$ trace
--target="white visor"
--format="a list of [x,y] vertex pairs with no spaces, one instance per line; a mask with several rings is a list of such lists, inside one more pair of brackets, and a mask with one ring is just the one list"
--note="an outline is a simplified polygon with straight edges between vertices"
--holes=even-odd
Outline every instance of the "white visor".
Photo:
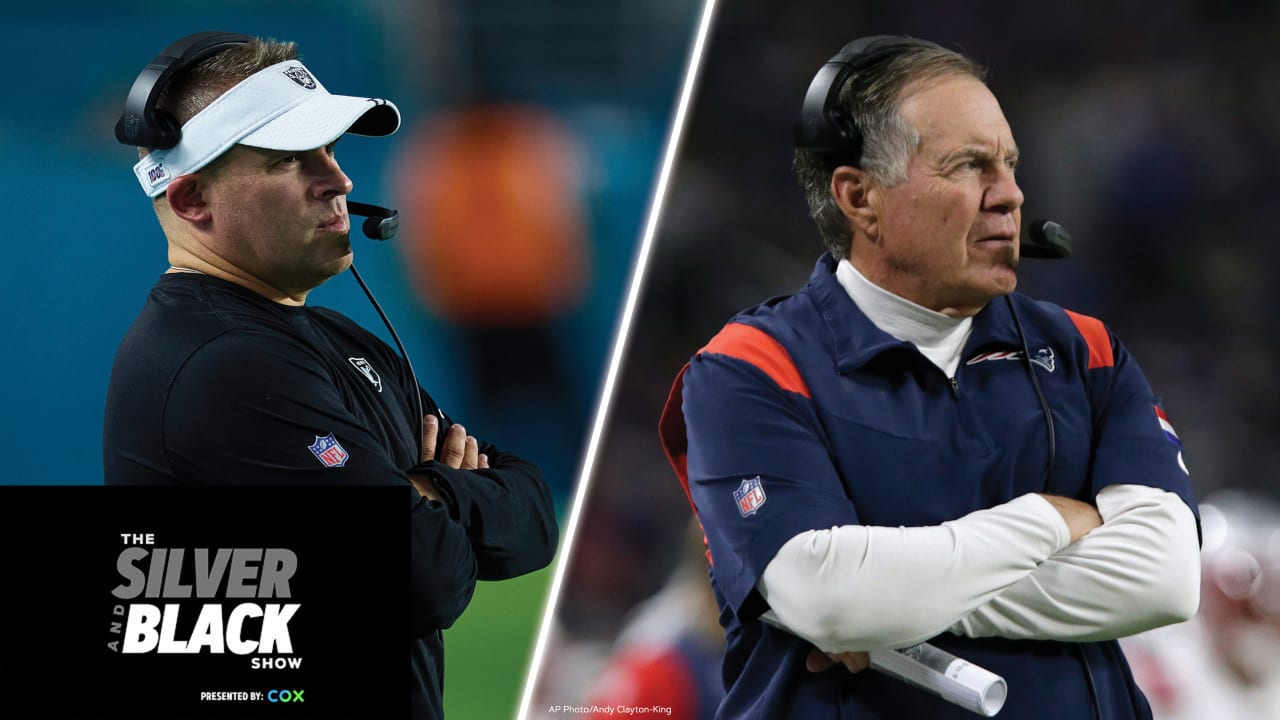
[[183,125],[180,142],[172,148],[154,150],[133,166],[136,176],[149,198],[164,193],[173,178],[200,170],[236,144],[283,151],[307,151],[327,145],[346,132],[374,136],[389,135],[399,128],[400,116],[397,107],[388,100],[331,95],[298,60],[289,60],[261,70],[230,89]]

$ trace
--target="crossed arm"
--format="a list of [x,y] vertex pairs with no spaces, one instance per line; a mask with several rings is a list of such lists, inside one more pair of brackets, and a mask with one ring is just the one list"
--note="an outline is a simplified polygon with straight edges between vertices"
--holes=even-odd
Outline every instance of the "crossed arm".
[[[1122,411],[1112,407],[1117,431],[1103,433],[1099,490],[1095,506],[1076,500],[1032,493],[933,527],[875,527],[858,524],[855,513],[832,510],[847,500],[827,451],[816,438],[820,431],[806,405],[770,384],[764,374],[730,358],[699,356],[684,379],[684,410],[689,440],[688,468],[692,495],[715,552],[748,558],[740,573],[719,572],[736,607],[743,596],[734,579],[745,575],[771,608],[761,617],[831,653],[906,646],[948,631],[963,635],[1084,641],[1116,638],[1191,617],[1199,602],[1199,566],[1195,515],[1176,492],[1121,480],[1121,468],[1152,466],[1109,462],[1117,448],[1132,441],[1124,429],[1149,420],[1150,394],[1127,389]],[[739,520],[737,509],[726,505],[726,484],[758,473],[785,492],[804,487],[804,498],[772,507],[767,520]],[[794,527],[756,575],[750,575],[751,542],[760,532],[786,526]],[[743,450],[765,442],[790,451],[768,455]],[[738,458],[750,453],[750,469]]]
[[1099,492],[1097,511],[1084,502],[1055,496],[1031,495],[933,527],[896,528],[850,525],[801,533],[786,543],[767,566],[757,586],[772,608],[763,618],[832,653],[911,645],[945,631],[972,637],[995,636],[1017,639],[1108,640],[1191,617],[1199,600],[1199,577],[1194,516],[1184,502],[1172,493],[1144,486],[1120,485]]
[[458,424],[451,425],[446,432],[440,458],[434,458],[439,423],[433,415],[424,417],[423,464],[407,476],[422,497],[447,505],[452,519],[463,527],[476,558],[478,580],[508,579],[543,567],[551,561],[559,536],[550,492],[534,464],[488,444],[481,444]]
[[[410,594],[415,632],[426,633],[449,627],[469,604],[477,580],[505,579],[540,568],[551,561],[558,535],[551,494],[535,464],[468,436],[461,427],[454,428],[439,459],[432,457],[438,425],[427,423],[429,455],[409,474],[363,420],[351,412],[321,363],[283,338],[255,333],[227,333],[195,353],[173,384],[168,405],[175,409],[165,421],[168,451],[177,474],[191,482],[287,484],[301,488],[326,485],[402,485],[410,504],[411,579]],[[306,449],[311,437],[328,429],[351,456],[341,467],[325,467]],[[446,488],[453,502],[441,503],[440,488]],[[179,408],[202,408],[199,413],[177,412]]]

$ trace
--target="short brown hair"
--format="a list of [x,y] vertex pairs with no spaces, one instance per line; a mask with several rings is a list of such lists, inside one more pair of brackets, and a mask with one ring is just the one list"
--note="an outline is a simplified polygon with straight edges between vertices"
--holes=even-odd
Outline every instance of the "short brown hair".
[[225,50],[207,58],[170,79],[158,100],[156,107],[175,116],[180,124],[184,124],[230,88],[257,72],[280,62],[297,58],[297,43],[255,38],[248,43]]

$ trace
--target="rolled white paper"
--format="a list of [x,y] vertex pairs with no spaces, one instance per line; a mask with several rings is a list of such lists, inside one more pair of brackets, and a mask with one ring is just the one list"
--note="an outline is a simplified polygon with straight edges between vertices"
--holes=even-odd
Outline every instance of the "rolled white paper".
[[946,700],[985,717],[992,717],[1000,711],[1007,696],[1007,683],[1003,678],[988,670],[955,656],[927,643],[897,650],[883,649],[869,651],[870,666],[874,669],[902,680],[941,697]]

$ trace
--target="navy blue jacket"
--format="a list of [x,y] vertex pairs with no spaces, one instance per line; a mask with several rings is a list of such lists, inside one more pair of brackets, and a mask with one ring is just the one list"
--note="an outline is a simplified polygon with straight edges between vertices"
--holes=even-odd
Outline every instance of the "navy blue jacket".
[[[681,371],[661,421],[662,439],[706,534],[712,579],[728,640],[723,674],[728,691],[720,718],[971,719],[971,713],[879,673],[807,672],[803,664],[811,645],[758,619],[767,606],[755,587],[778,548],[798,533],[841,525],[932,526],[1037,491],[1091,501],[1110,484],[1145,484],[1175,492],[1196,510],[1178,441],[1161,426],[1157,400],[1133,358],[1098,320],[1018,295],[993,300],[975,318],[954,383],[912,345],[882,332],[863,314],[834,277],[835,262],[828,254],[819,261],[809,283],[795,295],[774,299],[738,315]],[[1086,643],[963,638],[944,633],[931,642],[1007,678],[1010,691],[1001,719],[1074,720],[1093,717],[1095,702],[1106,720],[1151,716],[1116,641]],[[1010,303],[1017,310],[1053,420],[1055,447],[1050,475],[1047,423],[1029,376]]]

